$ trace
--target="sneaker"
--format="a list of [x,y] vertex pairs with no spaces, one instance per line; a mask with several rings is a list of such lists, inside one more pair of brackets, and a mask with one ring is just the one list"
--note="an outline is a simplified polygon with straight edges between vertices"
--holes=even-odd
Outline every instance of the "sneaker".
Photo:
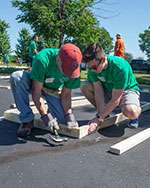
[[139,118],[133,120],[132,121],[131,119],[128,125],[129,128],[138,128],[139,122]]
[[21,123],[21,124],[17,132],[17,137],[26,137],[30,135],[33,127],[34,125],[33,126],[34,121],[32,119],[32,121],[25,123]]

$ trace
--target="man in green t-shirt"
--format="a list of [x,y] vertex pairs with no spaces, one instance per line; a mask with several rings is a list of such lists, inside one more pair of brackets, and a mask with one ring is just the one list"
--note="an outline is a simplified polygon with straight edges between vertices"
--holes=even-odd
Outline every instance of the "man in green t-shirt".
[[[20,112],[19,118],[22,123],[18,130],[17,135],[22,137],[27,136],[31,134],[31,130],[33,126],[34,115],[29,105],[29,94],[32,93],[32,98],[37,108],[46,127],[49,127],[49,130],[53,133],[55,129],[59,129],[58,123],[67,124],[68,128],[79,126],[72,112],[71,103],[71,90],[75,89],[80,87],[80,67],[82,56],[80,49],[76,46],[70,43],[66,43],[61,49],[52,49],[48,48],[41,51],[36,55],[31,72],[19,71],[13,73],[10,78],[10,82],[12,91],[15,101],[17,107]],[[46,110],[42,98],[43,96],[47,102],[48,107],[48,111]]]
[[38,36],[36,35],[34,35],[31,42],[30,41],[29,50],[29,56],[30,68],[31,70],[33,60],[35,57],[38,51],[37,50],[37,46]]
[[9,56],[6,54],[4,54],[4,58],[3,62],[4,60],[4,66],[5,64],[8,68],[9,66]]
[[[89,121],[89,133],[91,133],[99,126],[100,126],[106,116],[107,116],[119,105],[121,109],[122,113],[130,119],[129,127],[134,128],[138,128],[138,118],[141,112],[140,101],[140,96],[138,84],[133,74],[132,69],[129,63],[123,59],[119,57],[112,56],[106,55],[103,49],[99,44],[94,43],[89,45],[85,51],[84,56],[82,61],[88,63],[89,68],[88,73],[87,79],[88,81],[81,86],[81,91],[85,96],[97,109],[97,114],[95,118]],[[103,104],[107,103],[106,106]]]

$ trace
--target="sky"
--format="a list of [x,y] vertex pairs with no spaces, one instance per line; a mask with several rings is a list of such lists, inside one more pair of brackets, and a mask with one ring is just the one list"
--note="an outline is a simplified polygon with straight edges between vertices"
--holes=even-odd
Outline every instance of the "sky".
[[[139,39],[139,34],[144,32],[150,25],[148,21],[150,18],[150,9],[149,11],[150,4],[150,0],[104,0],[104,3],[102,3],[95,7],[100,7],[101,9],[96,10],[95,8],[93,11],[95,15],[96,15],[100,22],[100,27],[104,27],[110,34],[110,36],[114,39],[113,41],[113,45],[115,44],[116,38],[117,37],[115,37],[117,33],[121,33],[125,44],[125,52],[131,53],[132,54],[134,58],[142,57],[146,60],[146,57],[144,53],[140,50],[138,41],[140,38]],[[0,19],[5,20],[7,24],[8,22],[10,26],[9,30],[8,28],[8,33],[10,37],[10,39],[12,50],[15,50],[15,47],[17,43],[17,40],[19,36],[18,32],[23,28],[26,28],[31,32],[29,33],[33,34],[31,30],[30,26],[24,23],[18,23],[16,19],[16,16],[21,13],[19,12],[18,12],[17,8],[12,7],[11,2],[13,0],[1,0],[0,7]],[[105,18],[100,18],[102,17],[107,17]]]

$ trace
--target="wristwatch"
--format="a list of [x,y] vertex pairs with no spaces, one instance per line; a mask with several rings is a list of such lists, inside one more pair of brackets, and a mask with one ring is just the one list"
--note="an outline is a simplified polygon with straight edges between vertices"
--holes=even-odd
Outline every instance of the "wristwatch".
[[97,114],[96,114],[96,118],[100,121],[103,122],[105,120],[102,118]]

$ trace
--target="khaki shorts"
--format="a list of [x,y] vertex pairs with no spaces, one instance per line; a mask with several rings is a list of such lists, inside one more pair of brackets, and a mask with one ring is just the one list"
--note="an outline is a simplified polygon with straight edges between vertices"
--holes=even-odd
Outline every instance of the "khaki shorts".
[[[122,107],[123,105],[132,104],[138,106],[136,107],[140,107],[140,92],[136,90],[125,90],[123,93],[119,106]],[[107,103],[111,100],[112,96],[112,94],[105,89],[104,88],[105,103]]]

